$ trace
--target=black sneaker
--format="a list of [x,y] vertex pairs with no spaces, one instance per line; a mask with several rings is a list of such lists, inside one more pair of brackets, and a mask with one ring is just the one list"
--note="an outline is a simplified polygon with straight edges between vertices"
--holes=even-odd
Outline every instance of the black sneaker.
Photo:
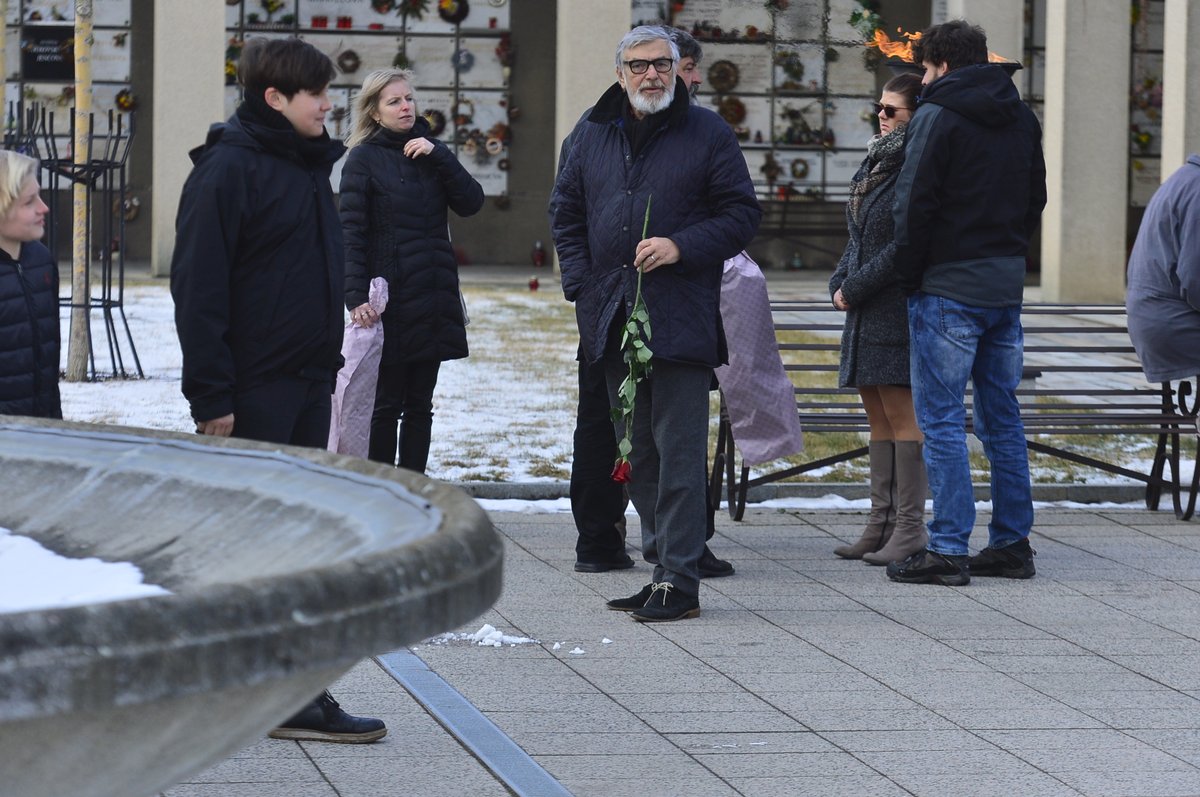
[[640,592],[635,595],[628,598],[610,600],[605,604],[609,610],[620,611],[631,612],[644,607],[654,589],[655,585],[651,583],[642,588]]
[[298,712],[298,713],[268,733],[269,737],[279,739],[344,743],[367,743],[376,741],[386,735],[387,731],[384,722],[378,719],[352,716],[343,711],[327,690]]
[[977,555],[969,557],[969,567],[971,575],[1017,579],[1028,579],[1034,577],[1036,570],[1033,558],[1036,553],[1026,538],[1015,543],[999,548],[989,546],[981,550]]
[[970,582],[970,574],[967,556],[953,556],[943,555],[926,549],[917,552],[903,560],[891,562],[887,566],[887,575],[891,580],[903,583],[935,583],[947,586],[964,586]]
[[680,592],[669,582],[661,582],[652,585],[652,594],[643,607],[634,611],[631,615],[632,619],[639,622],[669,622],[697,617],[700,613],[698,598]]
[[729,562],[716,557],[706,544],[703,554],[698,563],[699,578],[716,578],[730,576],[735,573],[734,566]]
[[608,559],[591,561],[577,560],[574,566],[575,572],[590,573],[602,573],[617,570],[629,569],[635,566],[634,560],[622,551],[618,556]]

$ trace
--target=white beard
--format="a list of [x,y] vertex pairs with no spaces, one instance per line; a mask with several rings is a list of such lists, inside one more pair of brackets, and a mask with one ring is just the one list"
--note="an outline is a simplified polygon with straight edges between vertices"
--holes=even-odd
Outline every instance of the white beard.
[[665,85],[665,92],[659,95],[657,100],[641,95],[640,92],[627,92],[630,103],[634,110],[640,113],[648,115],[660,112],[669,107],[673,100],[674,84]]

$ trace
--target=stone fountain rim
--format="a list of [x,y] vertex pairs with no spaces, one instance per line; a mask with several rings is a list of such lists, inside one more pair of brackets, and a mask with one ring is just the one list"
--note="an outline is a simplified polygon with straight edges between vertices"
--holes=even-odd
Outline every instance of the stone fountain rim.
[[[189,694],[247,682],[246,671],[237,667],[196,668],[192,682],[123,684],[120,662],[164,661],[163,671],[186,676],[189,662],[235,639],[258,638],[260,656],[264,649],[303,650],[302,662],[285,655],[257,665],[251,680],[265,681],[297,671],[348,666],[361,657],[361,649],[348,655],[335,646],[316,641],[366,635],[387,641],[382,651],[437,633],[485,612],[499,594],[502,547],[484,511],[463,492],[409,472],[319,450],[133,428],[22,419],[20,423],[0,422],[0,445],[7,431],[131,438],[142,444],[177,441],[221,449],[269,452],[283,466],[312,463],[403,487],[407,493],[442,509],[440,525],[432,535],[333,565],[300,572],[313,587],[298,604],[279,601],[264,588],[297,574],[275,576],[237,584],[212,584],[199,591],[98,604],[0,615],[0,721],[149,701],[171,694]],[[481,571],[480,577],[458,576],[445,562],[463,563],[466,556]],[[64,695],[64,684],[81,680],[95,688]],[[119,645],[108,644],[114,627],[126,636]],[[450,626],[437,606],[453,606]],[[224,626],[232,617],[240,621],[232,630]],[[298,611],[304,623],[296,630]]]

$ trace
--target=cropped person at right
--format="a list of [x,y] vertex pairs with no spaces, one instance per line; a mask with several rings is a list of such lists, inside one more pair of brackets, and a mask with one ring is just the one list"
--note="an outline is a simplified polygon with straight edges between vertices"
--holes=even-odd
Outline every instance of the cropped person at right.
[[1129,259],[1126,303],[1129,333],[1147,379],[1156,382],[1190,378],[1200,374],[1200,155],[1194,154],[1157,189],[1147,206]]

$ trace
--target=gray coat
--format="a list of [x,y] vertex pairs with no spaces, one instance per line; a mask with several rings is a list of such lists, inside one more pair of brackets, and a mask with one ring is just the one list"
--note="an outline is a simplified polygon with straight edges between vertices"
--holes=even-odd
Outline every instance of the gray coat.
[[[831,296],[840,288],[850,309],[846,316],[841,345],[839,386],[910,385],[907,301],[894,273],[893,260],[896,247],[893,230],[892,208],[898,170],[863,199],[858,223],[847,207],[849,242],[830,280],[829,287]],[[870,166],[869,159],[865,159],[853,181],[864,179]]]
[[1130,258],[1127,275],[1128,284],[1126,302],[1129,332],[1147,379],[1153,382],[1189,378],[1200,374],[1200,155],[1193,154],[1157,191],[1148,204]]

